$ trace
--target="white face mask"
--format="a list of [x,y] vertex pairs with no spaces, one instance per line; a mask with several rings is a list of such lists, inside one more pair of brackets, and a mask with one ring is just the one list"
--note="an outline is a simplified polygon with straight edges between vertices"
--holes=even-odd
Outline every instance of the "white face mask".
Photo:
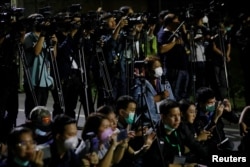
[[64,145],[65,149],[70,150],[72,150],[76,148],[78,143],[78,137],[76,136],[72,137],[71,137],[67,139],[64,141]]
[[158,78],[162,76],[163,72],[163,71],[162,67],[156,67],[158,68],[154,69],[155,74],[153,75],[157,78]]

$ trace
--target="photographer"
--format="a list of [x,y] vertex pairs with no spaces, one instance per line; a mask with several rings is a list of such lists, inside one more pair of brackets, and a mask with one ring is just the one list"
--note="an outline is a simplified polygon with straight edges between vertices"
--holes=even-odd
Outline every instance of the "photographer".
[[75,109],[80,95],[81,90],[81,71],[79,57],[78,53],[79,54],[78,50],[81,45],[80,41],[82,36],[82,32],[80,29],[81,25],[80,16],[76,15],[71,18],[70,25],[71,25],[70,30],[70,31],[64,41],[58,47],[58,54],[57,58],[58,68],[62,85],[63,94],[65,105],[65,114],[75,119],[76,115]]
[[100,96],[98,101],[103,103],[103,101],[107,98],[106,100],[111,100],[111,102],[115,100],[117,98],[118,88],[117,81],[118,83],[118,76],[120,71],[119,64],[119,56],[118,49],[120,37],[120,34],[122,30],[128,23],[128,22],[125,18],[121,18],[119,22],[117,24],[115,17],[110,13],[104,13],[101,17],[100,19],[102,23],[103,27],[101,37],[101,39],[103,43],[103,52],[107,66],[107,68],[110,78],[111,85],[113,86],[113,97],[106,97],[104,93],[103,95],[103,91],[99,91]]
[[168,13],[164,18],[164,28],[159,30],[157,39],[158,41],[158,50],[161,61],[163,65],[163,75],[167,75],[166,76],[172,86],[175,98],[179,100],[183,98],[187,98],[187,92],[189,80],[188,65],[188,56],[185,48],[186,44],[185,39],[186,35],[186,30],[183,24],[184,22],[180,23],[179,16],[174,13]]
[[0,82],[0,129],[1,133],[0,140],[0,162],[7,157],[7,152],[7,136],[16,125],[16,122],[18,114],[18,105],[19,107],[18,98],[18,86],[19,78],[18,74],[19,70],[19,60],[20,56],[18,52],[24,39],[25,29],[23,25],[19,20],[12,22],[7,19],[0,23],[1,30],[0,31],[0,77],[2,78],[2,82]]
[[[24,40],[24,45],[25,55],[27,62],[27,67],[30,73],[31,78],[28,78],[28,76],[25,76],[24,81],[24,87],[26,95],[25,104],[25,115],[28,121],[30,112],[35,106],[39,105],[46,106],[47,103],[49,90],[53,87],[54,82],[53,79],[50,75],[50,62],[47,49],[47,45],[46,40],[54,40],[54,56],[56,56],[57,48],[57,37],[53,34],[49,37],[45,37],[47,32],[46,31],[46,26],[49,26],[50,23],[43,20],[45,18],[40,14],[34,14],[28,15],[28,19],[32,25],[32,31],[26,34]],[[28,82],[30,79],[31,83]]]
[[130,90],[133,86],[134,78],[134,61],[137,60],[143,60],[145,57],[142,46],[143,46],[143,33],[144,21],[142,16],[139,16],[130,14],[125,18],[128,20],[128,24],[123,30],[121,33],[121,36],[119,44],[120,62],[119,67],[120,65],[120,69],[119,82],[118,84],[119,88],[118,97],[124,95],[128,95],[131,93]]

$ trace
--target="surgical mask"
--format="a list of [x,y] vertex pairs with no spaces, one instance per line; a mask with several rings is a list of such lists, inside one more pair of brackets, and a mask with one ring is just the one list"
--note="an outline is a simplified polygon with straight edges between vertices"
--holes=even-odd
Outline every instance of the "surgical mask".
[[214,112],[215,110],[215,104],[211,105],[207,105],[206,107],[206,111],[210,112]]
[[36,129],[35,132],[36,135],[41,136],[46,136],[47,134],[47,132],[45,132],[39,129]]
[[135,113],[131,111],[129,114],[129,115],[126,119],[125,117],[125,121],[129,124],[131,124],[135,121],[134,120]]
[[172,131],[176,130],[175,129],[166,124],[164,124],[164,129],[172,132]]
[[71,137],[67,139],[64,141],[64,145],[65,149],[70,150],[72,150],[76,148],[78,143],[78,137],[76,136],[72,137]]
[[101,135],[101,141],[104,143],[108,141],[109,141],[110,136],[114,133],[113,132],[111,128],[108,128],[104,130]]
[[30,162],[28,161],[24,161],[16,157],[14,159],[15,163],[16,163],[20,166],[28,166]]
[[162,76],[163,72],[163,71],[162,67],[156,67],[158,68],[154,69],[155,74],[153,75],[157,78],[158,78]]
[[231,31],[231,27],[226,27],[227,32],[228,31]]

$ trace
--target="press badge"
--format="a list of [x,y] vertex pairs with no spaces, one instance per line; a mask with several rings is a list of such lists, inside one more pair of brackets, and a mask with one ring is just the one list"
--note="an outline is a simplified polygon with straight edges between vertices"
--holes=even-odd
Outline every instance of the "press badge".
[[185,156],[175,156],[174,159],[173,164],[185,164],[186,158]]

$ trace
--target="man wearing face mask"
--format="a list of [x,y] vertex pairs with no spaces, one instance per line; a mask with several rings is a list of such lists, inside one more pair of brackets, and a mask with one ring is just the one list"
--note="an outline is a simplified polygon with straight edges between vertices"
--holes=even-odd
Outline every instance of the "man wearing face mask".
[[121,160],[115,167],[121,167],[136,166],[138,167],[142,165],[142,159],[144,154],[150,147],[152,143],[152,142],[155,138],[155,134],[153,131],[146,135],[144,131],[148,130],[144,126],[142,130],[142,125],[135,120],[139,118],[136,115],[136,109],[137,103],[133,98],[133,97],[127,95],[123,95],[118,98],[116,102],[116,111],[118,116],[118,120],[117,127],[119,130],[126,129],[128,132],[128,137],[129,138],[125,139],[128,143],[126,147],[126,152],[125,152],[123,157]]
[[197,107],[198,112],[194,123],[195,127],[197,130],[197,132],[201,130],[206,130],[211,131],[212,135],[212,137],[208,140],[207,140],[205,144],[209,146],[211,152],[210,153],[212,154],[224,152],[229,151],[233,151],[234,146],[232,141],[228,140],[226,137],[224,130],[224,123],[222,119],[222,118],[232,123],[238,123],[239,117],[232,111],[230,102],[228,99],[224,99],[221,103],[221,101],[217,102],[216,100],[214,91],[210,88],[206,87],[202,87],[198,89],[196,93]]
[[[169,99],[160,104],[160,111],[161,119],[159,123],[156,128],[157,130],[157,135],[159,139],[154,141],[151,147],[146,154],[145,157],[143,167],[159,166],[179,166],[190,163],[197,163],[201,162],[205,163],[207,154],[207,148],[202,145],[197,141],[195,139],[191,132],[188,128],[187,125],[181,122],[181,113],[179,105],[176,101]],[[186,147],[193,152],[195,156],[191,156],[185,151],[185,147]]]
[[52,127],[53,138],[53,142],[50,146],[51,157],[49,163],[49,167],[62,167],[60,166],[69,167],[82,167],[83,165],[80,158],[79,157],[75,152],[75,148],[76,148],[78,144],[77,129],[76,120],[66,115],[62,114],[61,115],[57,115],[54,119],[54,121]]

